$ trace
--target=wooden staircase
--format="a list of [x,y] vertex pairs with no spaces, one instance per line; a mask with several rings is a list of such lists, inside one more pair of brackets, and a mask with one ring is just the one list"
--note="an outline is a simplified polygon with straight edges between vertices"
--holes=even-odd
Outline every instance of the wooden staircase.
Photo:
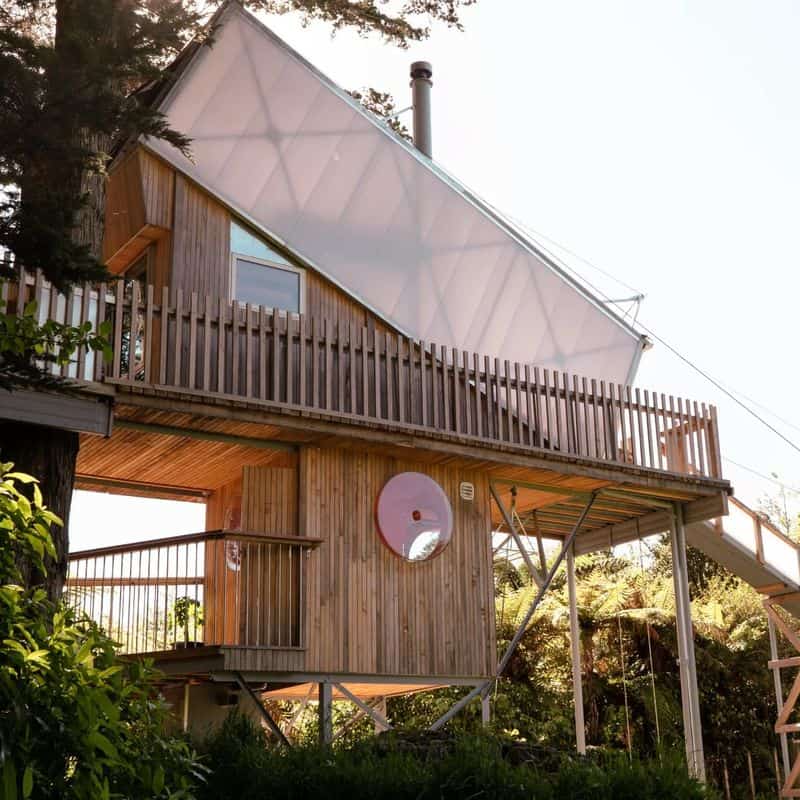
[[[787,798],[800,797],[800,753],[790,765],[787,734],[800,732],[800,722],[790,722],[800,696],[800,588],[800,547],[757,513],[734,498],[729,498],[729,516],[709,522],[693,524],[686,527],[687,542],[730,570],[764,595],[764,605],[770,627],[771,659],[767,665],[773,670],[778,711],[775,731],[780,736],[785,778],[781,796]],[[777,642],[778,633],[793,647],[798,655],[778,659]],[[795,672],[788,695],[783,692],[782,670],[791,670]]]

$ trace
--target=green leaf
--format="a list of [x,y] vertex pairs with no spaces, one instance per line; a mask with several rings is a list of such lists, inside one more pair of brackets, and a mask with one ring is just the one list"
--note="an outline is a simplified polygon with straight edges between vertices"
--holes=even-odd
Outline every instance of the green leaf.
[[34,779],[32,767],[29,764],[26,768],[23,776],[22,787],[23,798],[29,798],[32,792],[34,783]]
[[87,738],[87,743],[92,747],[100,751],[110,758],[114,759],[118,759],[118,752],[114,745],[103,734],[98,731],[93,731]]
[[37,479],[25,473],[17,472],[9,472],[3,477],[7,479],[12,479],[20,482],[24,484],[38,483]]
[[15,765],[10,759],[6,759],[4,766],[3,775],[4,800],[16,800],[17,796],[17,782]]
[[153,792],[157,795],[161,793],[164,787],[165,779],[165,773],[162,765],[158,765],[154,773],[152,787]]

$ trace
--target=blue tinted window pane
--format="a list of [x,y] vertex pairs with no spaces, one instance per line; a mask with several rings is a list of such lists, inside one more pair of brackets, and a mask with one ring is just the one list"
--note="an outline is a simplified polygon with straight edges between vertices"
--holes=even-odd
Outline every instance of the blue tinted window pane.
[[266,242],[251,233],[247,229],[232,221],[230,242],[231,252],[236,254],[250,256],[265,260],[288,265],[288,261],[276,251],[269,247]]
[[236,287],[235,296],[238,301],[298,313],[300,309],[300,275],[295,272],[264,265],[236,258]]

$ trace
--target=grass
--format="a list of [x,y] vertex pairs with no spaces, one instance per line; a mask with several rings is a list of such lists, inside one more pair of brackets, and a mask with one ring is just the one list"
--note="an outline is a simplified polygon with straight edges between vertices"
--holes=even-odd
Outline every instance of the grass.
[[590,759],[580,759],[510,744],[489,736],[395,738],[390,735],[360,742],[350,747],[333,750],[309,746],[283,751],[270,747],[263,734],[247,719],[235,714],[201,746],[212,774],[201,795],[202,800],[355,800],[531,800],[691,800],[710,800],[717,796],[690,779],[679,758],[630,762],[621,754],[598,754]]

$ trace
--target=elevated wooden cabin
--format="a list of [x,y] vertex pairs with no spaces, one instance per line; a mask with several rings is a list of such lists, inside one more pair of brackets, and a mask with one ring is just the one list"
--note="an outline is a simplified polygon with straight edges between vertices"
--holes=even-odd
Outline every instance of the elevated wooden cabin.
[[[517,540],[537,581],[546,579],[537,540],[567,540],[576,528],[573,553],[581,553],[726,514],[729,486],[722,475],[715,408],[631,384],[644,343],[638,334],[564,274],[505,220],[368,115],[234,3],[223,12],[215,47],[192,49],[152,93],[173,124],[195,139],[194,163],[159,142],[130,143],[109,171],[105,250],[109,268],[123,279],[57,297],[39,275],[23,273],[8,299],[36,298],[42,313],[63,319],[111,322],[114,359],[108,363],[82,351],[64,371],[80,388],[73,410],[59,395],[26,398],[13,413],[82,430],[77,479],[80,488],[206,503],[206,531],[129,545],[116,543],[110,522],[108,547],[71,554],[68,589],[77,604],[109,629],[129,654],[151,654],[168,675],[208,693],[207,683],[257,685],[267,694],[301,697],[306,685],[339,686],[361,700],[432,686],[479,685],[496,673],[492,531],[503,529]],[[452,538],[429,559],[391,550],[376,520],[376,503],[389,480],[402,473],[419,473],[439,486],[452,512]]]

